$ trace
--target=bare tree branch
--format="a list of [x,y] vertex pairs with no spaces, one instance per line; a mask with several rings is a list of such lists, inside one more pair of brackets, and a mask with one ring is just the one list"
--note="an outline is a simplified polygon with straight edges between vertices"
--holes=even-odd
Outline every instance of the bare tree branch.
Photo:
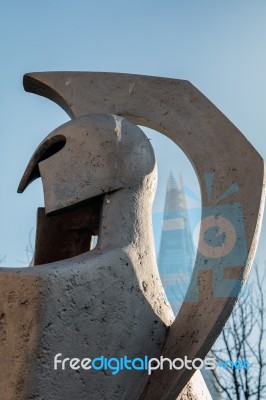
[[[226,366],[224,368],[212,370],[214,380],[217,387],[217,393],[220,393],[224,399],[234,400],[251,399],[257,400],[266,399],[266,368],[265,351],[262,343],[266,341],[266,327],[265,323],[266,313],[266,308],[264,293],[265,291],[266,267],[261,274],[256,263],[255,270],[255,281],[249,286],[247,295],[242,296],[232,314],[221,334],[212,351],[219,365]],[[236,362],[242,362],[242,368],[238,368],[225,364],[229,360]],[[244,361],[250,362],[250,367],[244,367]]]

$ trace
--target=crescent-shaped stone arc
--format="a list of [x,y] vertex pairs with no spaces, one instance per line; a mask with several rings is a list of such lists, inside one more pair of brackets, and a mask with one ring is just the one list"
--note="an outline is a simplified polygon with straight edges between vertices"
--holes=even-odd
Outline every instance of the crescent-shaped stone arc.
[[[194,268],[192,281],[198,282],[198,301],[185,301],[169,331],[162,355],[171,359],[187,357],[192,360],[197,357],[204,358],[218,336],[231,313],[238,297],[241,285],[246,281],[253,261],[258,240],[264,205],[264,161],[238,129],[199,91],[188,81],[156,77],[115,73],[81,72],[42,72],[25,74],[24,79],[25,90],[49,98],[59,105],[73,118],[88,114],[105,113],[121,115],[137,124],[157,130],[175,142],[184,152],[190,160],[198,176],[202,198],[202,207],[215,206],[216,199],[234,182],[240,189],[219,204],[240,204],[242,208],[247,252],[246,260],[236,267],[224,268],[225,279],[236,279],[231,296],[218,297],[213,294],[213,278],[211,269]],[[154,372],[143,394],[141,399],[175,399],[195,371],[187,369],[170,371],[166,368]],[[206,173],[215,173],[212,187],[213,199],[209,204],[205,186],[204,177]],[[191,283],[188,293],[194,289]],[[199,262],[199,254],[195,265]]]

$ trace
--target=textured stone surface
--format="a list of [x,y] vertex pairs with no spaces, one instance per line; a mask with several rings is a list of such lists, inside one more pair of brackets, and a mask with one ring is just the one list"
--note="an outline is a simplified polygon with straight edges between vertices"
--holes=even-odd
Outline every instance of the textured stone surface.
[[69,210],[61,214],[47,217],[44,208],[39,208],[37,214],[37,223],[36,236],[33,265],[38,265],[66,259],[80,254],[89,251],[92,247],[93,236],[97,236],[99,232],[99,217],[102,201],[97,201],[74,210]]
[[203,400],[211,400],[212,398],[209,392],[205,382],[202,376],[199,371],[196,371],[193,376],[183,389],[180,395],[179,394],[176,400],[196,400],[194,399]]
[[[111,356],[148,354],[154,356],[161,354],[172,359],[204,357],[219,334],[235,303],[242,283],[247,279],[257,244],[264,200],[264,167],[263,160],[244,137],[190,82],[160,78],[118,74],[62,72],[27,74],[24,81],[26,90],[41,94],[55,101],[65,109],[74,119],[50,134],[33,157],[20,185],[20,191],[38,174],[37,163],[44,183],[46,212],[51,214],[92,197],[108,193],[104,198],[100,222],[99,243],[96,249],[70,259],[23,270],[0,271],[1,284],[6,287],[6,294],[1,297],[1,308],[7,306],[8,297],[14,288],[8,286],[14,275],[29,287],[34,278],[38,284],[40,296],[29,300],[33,320],[41,315],[31,340],[37,347],[31,345],[28,356],[31,372],[22,386],[28,397],[17,397],[24,399],[61,398],[98,399],[138,399],[142,392],[142,399],[175,399],[192,375],[194,371],[156,371],[147,386],[147,375],[140,373],[122,373],[114,377],[104,373],[92,374],[53,373],[51,364],[54,354],[61,352],[67,356],[84,357],[84,347],[92,358],[102,352]],[[233,268],[224,268],[224,277],[238,280],[233,295],[218,297],[214,295],[212,269],[195,269],[192,281],[198,283],[198,300],[185,301],[173,325],[171,312],[164,301],[154,255],[151,224],[151,208],[155,182],[155,160],[149,142],[139,130],[115,116],[84,117],[88,115],[101,113],[120,115],[136,123],[156,129],[170,138],[182,148],[195,167],[201,188],[203,207],[217,207],[217,199],[234,183],[239,189],[230,194],[229,204],[240,204],[243,212],[244,235],[248,257]],[[95,152],[84,161],[82,144],[75,141],[86,136],[87,127]],[[188,396],[201,397],[193,378],[185,390]],[[205,185],[205,176],[210,173],[215,173],[211,187],[213,196],[210,201]],[[62,140],[67,136],[73,144],[66,159],[70,161],[69,167],[62,155],[67,149],[67,144],[62,148]],[[15,338],[21,347],[27,331],[23,328]],[[46,150],[55,144],[58,138],[61,150],[47,154]],[[15,361],[22,368],[25,363],[24,355],[19,355]],[[13,387],[20,378],[20,374],[9,376]],[[105,131],[113,133],[104,143]],[[90,167],[81,169],[81,176],[76,174],[76,167]],[[195,287],[191,285],[187,298],[194,293]],[[221,199],[220,204],[226,204],[227,200]],[[73,146],[79,153],[70,151]],[[196,263],[201,263],[199,254]],[[8,359],[8,345],[5,350]],[[200,239],[204,239],[202,229]],[[10,312],[5,308],[5,316]],[[64,173],[68,180],[63,180]]]
[[[35,298],[26,298],[29,309],[38,321],[35,325],[37,332],[32,339],[35,345],[30,347],[24,381],[19,399],[104,399],[138,399],[149,378],[146,371],[122,371],[114,376],[108,371],[74,371],[70,369],[53,371],[53,358],[58,353],[62,353],[63,357],[92,358],[101,356],[118,358],[127,355],[130,359],[140,356],[159,357],[164,343],[167,331],[173,320],[171,309],[165,301],[156,263],[153,241],[151,214],[157,175],[155,157],[149,141],[141,130],[133,124],[120,118],[121,125],[118,137],[116,119],[110,115],[81,117],[64,125],[48,136],[33,157],[36,164],[30,163],[30,171],[34,169],[38,162],[45,191],[45,207],[50,211],[67,212],[51,216],[52,238],[42,238],[48,231],[43,231],[38,237],[37,248],[50,245],[50,239],[57,255],[63,255],[56,247],[65,245],[61,235],[68,227],[73,229],[75,234],[91,220],[91,207],[82,203],[86,198],[97,197],[104,193],[101,209],[94,208],[95,214],[100,212],[98,245],[95,249],[65,260],[23,269],[5,271],[0,277],[6,289],[1,298],[7,317],[16,307],[16,314],[20,309],[20,304],[16,303],[13,308],[9,309],[8,298],[12,289],[25,283],[25,294],[31,290],[31,282],[36,280],[40,288]],[[48,150],[52,137],[58,136],[58,131],[67,138],[66,146],[44,160],[42,149]],[[15,325],[15,344],[22,349],[24,345],[24,336],[28,334],[23,324],[19,332]],[[25,355],[23,350],[15,357],[20,371],[25,367]],[[22,375],[4,377],[9,387],[16,386]],[[3,349],[4,359],[9,360],[10,343]],[[68,210],[75,203],[81,202],[80,209]],[[47,222],[41,215],[43,229],[47,229]],[[6,399],[16,399],[14,392],[9,398],[6,392]],[[73,176],[71,190],[69,194],[69,182]],[[66,227],[61,227],[65,217],[67,223]],[[96,214],[93,226],[97,225],[98,219]],[[83,241],[84,230],[79,233]],[[95,138],[95,131],[101,133]],[[11,281],[16,275],[16,282]]]
[[6,400],[12,400],[27,399],[27,393],[31,383],[31,377],[35,377],[31,369],[35,363],[41,328],[41,302],[42,284],[39,277],[31,276],[21,276],[19,272],[7,271],[1,269],[0,290],[1,295],[0,312],[0,344],[1,348],[0,359],[0,387],[1,399]]

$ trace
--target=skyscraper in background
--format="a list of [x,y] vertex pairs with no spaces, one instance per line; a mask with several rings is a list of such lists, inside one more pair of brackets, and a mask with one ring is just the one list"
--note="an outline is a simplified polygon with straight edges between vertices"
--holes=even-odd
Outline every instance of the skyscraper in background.
[[[196,250],[193,244],[192,236],[182,178],[181,174],[177,183],[172,173],[170,173],[167,184],[166,190],[161,239],[157,262],[161,278],[164,288],[166,296],[173,310],[175,315],[178,313],[185,296],[190,280],[195,260]],[[213,399],[218,400],[222,396],[218,393],[212,373],[202,368],[201,372],[207,385]]]
[[172,173],[170,173],[167,184],[164,209],[163,222],[160,246],[158,256],[158,267],[167,298],[176,316],[182,303],[187,290],[195,259],[195,251],[192,238],[186,201],[183,186],[182,177],[180,176],[177,183]]

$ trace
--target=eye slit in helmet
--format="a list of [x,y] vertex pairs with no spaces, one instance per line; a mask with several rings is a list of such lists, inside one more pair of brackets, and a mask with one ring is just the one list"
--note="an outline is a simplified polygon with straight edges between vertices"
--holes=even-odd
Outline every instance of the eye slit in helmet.
[[[38,174],[35,178],[40,177],[40,174],[38,164],[43,161],[51,157],[55,154],[59,152],[65,145],[66,143],[66,139],[65,137],[60,135],[61,136],[56,136],[52,138],[51,139],[50,141],[46,142],[46,146],[44,147],[43,148],[39,155],[39,158],[37,162],[36,166],[34,170],[33,173],[37,173]],[[35,172],[35,169],[38,170]]]
[[66,142],[66,141],[65,137],[61,136],[60,137],[56,137],[57,141],[54,141],[50,142],[48,146],[44,151],[42,155],[40,155],[40,159],[39,159],[38,163],[45,160],[49,158],[58,152],[65,146]]
[[66,142],[66,138],[62,135],[58,135],[52,137],[48,139],[43,143],[39,147],[34,154],[28,165],[20,183],[18,190],[19,193],[22,193],[28,185],[36,179],[40,177],[39,164],[40,162],[45,160],[51,157],[58,152],[65,146]]

